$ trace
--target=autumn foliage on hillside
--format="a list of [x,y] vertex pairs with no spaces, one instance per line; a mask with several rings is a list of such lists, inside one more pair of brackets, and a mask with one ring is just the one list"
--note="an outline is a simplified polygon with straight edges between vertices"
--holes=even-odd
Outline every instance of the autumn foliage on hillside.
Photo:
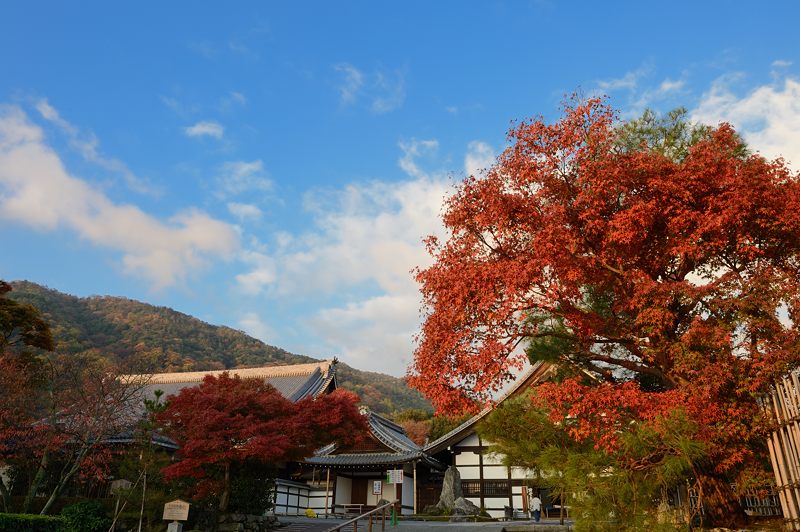
[[[133,360],[146,367],[138,369],[139,373],[213,370],[270,365],[300,364],[319,361],[310,357],[293,353],[264,343],[241,332],[228,327],[211,325],[193,317],[165,307],[160,307],[121,297],[99,296],[79,298],[26,281],[15,281],[9,299],[37,307],[51,325],[53,341],[58,352],[69,355],[97,353],[117,363]],[[415,390],[408,388],[401,379],[383,374],[357,370],[340,361],[337,370],[337,380],[341,387],[356,392],[371,410],[386,415],[409,408],[430,409],[430,404]]]
[[800,179],[782,163],[749,153],[730,125],[691,128],[678,114],[665,123],[655,123],[652,116],[620,128],[613,111],[599,99],[568,103],[563,118],[550,125],[540,119],[521,123],[509,132],[510,146],[484,175],[468,177],[448,200],[443,220],[451,236],[443,243],[431,237],[427,243],[435,264],[417,274],[428,310],[409,381],[430,398],[441,412],[463,409],[485,401],[508,379],[524,357],[559,364],[562,380],[541,387],[537,395],[550,407],[553,420],[573,419],[572,436],[613,452],[619,444],[618,436],[632,422],[653,422],[675,408],[684,409],[709,449],[708,475],[732,474],[750,463],[765,431],[755,399],[800,359],[796,322],[800,303]]
[[163,470],[165,479],[190,478],[195,480],[194,495],[199,498],[219,497],[219,510],[226,511],[229,499],[232,467],[244,464],[277,465],[282,462],[297,461],[312,455],[315,450],[330,443],[350,444],[367,432],[366,422],[357,409],[358,397],[346,390],[337,390],[331,394],[317,398],[309,398],[293,403],[282,396],[274,387],[257,379],[244,379],[224,373],[218,377],[208,375],[198,387],[184,388],[178,395],[170,397],[166,409],[157,416],[169,435],[179,443],[178,460]]

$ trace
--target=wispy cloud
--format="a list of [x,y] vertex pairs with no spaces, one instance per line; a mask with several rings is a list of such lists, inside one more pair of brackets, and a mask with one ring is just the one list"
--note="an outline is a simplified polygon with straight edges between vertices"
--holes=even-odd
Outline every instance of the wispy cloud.
[[260,208],[253,204],[233,202],[228,202],[226,205],[230,213],[236,217],[241,221],[249,221],[261,219],[263,213]]
[[[239,247],[239,237],[234,227],[193,208],[183,210],[163,221],[130,204],[117,203],[79,177],[70,174],[56,151],[46,143],[43,130],[18,106],[0,105],[0,218],[42,231],[69,230],[91,244],[120,252],[122,269],[125,273],[148,281],[153,289],[160,289],[178,283],[207,264],[211,259],[232,258]],[[40,105],[40,111],[49,115],[48,121],[56,120],[49,107]]]
[[243,107],[247,105],[248,101],[247,97],[243,93],[236,91],[229,91],[226,95],[220,98],[219,109],[224,112],[226,112],[238,107]]
[[621,77],[603,80],[599,80],[595,83],[599,89],[606,92],[612,92],[620,90],[626,90],[631,91],[637,89],[641,81],[653,72],[653,68],[651,64],[647,63],[634,70],[626,73]]
[[66,136],[70,147],[78,152],[83,159],[122,177],[129,188],[136,192],[153,195],[159,195],[160,191],[135,174],[121,161],[117,159],[103,156],[99,151],[99,142],[94,133],[82,134],[79,128],[70,123],[60,116],[59,112],[45,99],[41,99],[36,102],[35,107],[41,117],[58,127]]
[[241,318],[238,324],[242,330],[251,336],[260,340],[266,343],[274,342],[277,335],[273,329],[265,322],[261,318],[256,312],[246,312]]
[[376,114],[384,114],[400,108],[404,103],[406,94],[405,81],[405,73],[401,70],[388,70],[381,68],[366,72],[349,63],[340,63],[334,66],[334,70],[341,76],[337,85],[342,106],[354,105],[362,99],[366,101],[369,109]]
[[638,68],[628,72],[619,78],[597,81],[595,87],[591,92],[595,94],[605,94],[624,101],[624,106],[623,118],[630,118],[640,115],[647,107],[655,107],[666,102],[673,102],[686,91],[688,72],[684,70],[679,78],[664,77],[660,82],[652,80],[655,76],[655,68],[652,63],[646,62]]
[[216,121],[201,121],[190,126],[184,127],[184,133],[190,137],[203,137],[205,136],[212,137],[219,140],[223,138],[224,132],[224,127]]
[[478,140],[469,142],[464,165],[465,172],[467,176],[475,175],[479,175],[485,170],[491,167],[495,160],[496,156],[495,152],[489,144]]
[[342,75],[338,88],[340,95],[340,101],[342,105],[348,105],[355,102],[361,89],[364,84],[365,75],[358,69],[352,65],[345,63],[334,65],[334,69]]
[[429,156],[433,154],[438,150],[439,144],[437,139],[422,140],[412,139],[408,141],[402,141],[398,144],[402,152],[402,156],[398,160],[398,165],[405,173],[414,178],[424,178],[428,176],[427,172],[423,171],[418,164],[417,159],[422,156]]
[[224,198],[234,197],[244,193],[258,192],[263,194],[268,193],[273,189],[273,183],[264,168],[262,159],[252,161],[227,161],[219,168],[217,180],[218,187],[217,196]]

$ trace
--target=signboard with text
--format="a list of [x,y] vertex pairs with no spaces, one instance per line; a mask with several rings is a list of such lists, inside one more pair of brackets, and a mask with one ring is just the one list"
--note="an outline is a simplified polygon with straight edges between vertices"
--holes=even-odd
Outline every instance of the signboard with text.
[[164,507],[163,520],[180,521],[184,521],[188,519],[188,516],[190,505],[189,503],[181,500],[175,500],[165,504]]
[[381,495],[382,493],[382,487],[383,481],[381,480],[374,480],[373,483],[372,494],[375,495]]
[[399,470],[391,470],[387,471],[386,482],[390,484],[403,484],[403,470],[401,469]]

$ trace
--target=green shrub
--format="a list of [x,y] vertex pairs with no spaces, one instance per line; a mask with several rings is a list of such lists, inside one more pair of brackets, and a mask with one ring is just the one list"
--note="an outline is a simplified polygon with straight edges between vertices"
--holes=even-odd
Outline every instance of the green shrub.
[[66,528],[65,521],[62,517],[56,516],[48,516],[25,514],[6,514],[0,513],[0,532],[65,532]]
[[107,516],[103,507],[99,502],[93,501],[85,501],[67,507],[62,510],[61,514],[66,523],[66,532],[106,532],[110,527],[112,520]]

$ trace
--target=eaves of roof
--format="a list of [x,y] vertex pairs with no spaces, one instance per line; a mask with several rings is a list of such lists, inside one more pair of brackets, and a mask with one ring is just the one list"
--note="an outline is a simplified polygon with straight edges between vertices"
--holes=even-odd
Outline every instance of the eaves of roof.
[[552,373],[555,369],[554,365],[542,362],[537,362],[527,369],[503,394],[492,406],[488,407],[449,432],[425,446],[424,451],[429,454],[435,454],[458,442],[474,430],[475,425],[486,416],[493,411],[495,407],[508,398],[522,392],[527,387],[544,382]]

